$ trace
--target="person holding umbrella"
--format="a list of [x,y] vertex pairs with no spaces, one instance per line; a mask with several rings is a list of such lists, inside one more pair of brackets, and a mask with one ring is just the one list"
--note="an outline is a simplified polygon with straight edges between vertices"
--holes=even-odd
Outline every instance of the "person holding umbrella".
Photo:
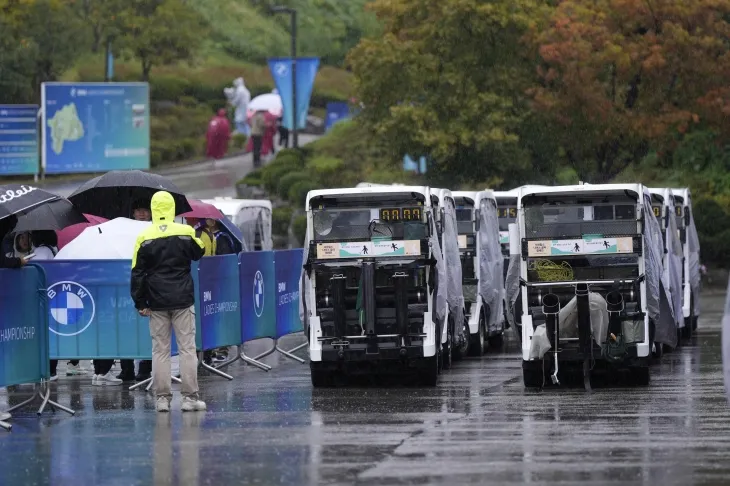
[[159,191],[152,196],[151,204],[153,224],[138,236],[132,263],[131,286],[131,296],[140,315],[150,317],[150,331],[152,336],[154,385],[157,399],[156,408],[158,412],[169,412],[172,395],[171,386],[171,336],[173,328],[179,350],[183,400],[182,411],[206,411],[206,405],[199,397],[197,374],[198,364],[195,337],[195,291],[190,268],[192,261],[197,261],[203,256],[204,246],[190,226],[175,223],[176,205],[174,197],[166,191]]

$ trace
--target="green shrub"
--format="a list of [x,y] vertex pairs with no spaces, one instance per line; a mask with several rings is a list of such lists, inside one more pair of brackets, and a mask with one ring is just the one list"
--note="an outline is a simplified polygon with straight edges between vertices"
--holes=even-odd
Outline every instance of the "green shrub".
[[344,161],[338,158],[326,156],[316,156],[307,163],[307,168],[316,174],[320,180],[331,180],[335,178],[336,174],[344,169]]
[[186,78],[174,76],[156,76],[151,79],[150,84],[150,98],[154,101],[177,101],[186,94],[186,90],[189,89],[190,83]]
[[249,173],[244,177],[238,181],[238,184],[244,184],[250,186],[261,186],[263,182],[262,179],[263,169],[256,169]]
[[300,164],[303,164],[305,159],[305,153],[300,149],[287,149],[280,150],[276,156],[275,161],[279,162],[288,161],[294,161]]
[[307,221],[306,214],[295,217],[292,223],[292,230],[297,241],[303,243],[306,236]]
[[246,135],[238,133],[232,136],[231,141],[231,148],[237,150],[241,150],[245,149],[248,139]]
[[264,188],[271,194],[275,193],[280,179],[288,173],[300,170],[301,166],[299,162],[290,159],[280,160],[277,158],[263,169],[262,179]]
[[296,183],[310,179],[311,179],[311,174],[301,171],[299,172],[291,172],[284,175],[279,181],[277,188],[277,193],[281,199],[286,199],[289,193],[289,189]]
[[295,208],[304,208],[306,201],[306,197],[309,191],[317,189],[321,186],[314,181],[308,180],[304,180],[295,183],[291,186],[288,193],[287,199]]
[[293,212],[292,208],[288,206],[273,208],[272,215],[272,232],[276,235],[287,235]]

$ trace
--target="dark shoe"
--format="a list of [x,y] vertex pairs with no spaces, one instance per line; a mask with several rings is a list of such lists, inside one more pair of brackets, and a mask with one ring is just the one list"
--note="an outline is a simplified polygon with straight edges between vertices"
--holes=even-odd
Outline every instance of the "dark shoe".
[[121,380],[124,382],[128,382],[135,381],[135,377],[133,373],[131,374],[123,372],[122,372],[116,376],[116,378]]
[[137,382],[139,382],[147,380],[151,378],[151,374],[149,373],[138,373],[135,378]]

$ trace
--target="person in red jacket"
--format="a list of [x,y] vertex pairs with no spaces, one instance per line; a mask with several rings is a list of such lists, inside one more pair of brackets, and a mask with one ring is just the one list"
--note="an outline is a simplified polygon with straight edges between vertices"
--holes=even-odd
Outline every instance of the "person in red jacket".
[[210,120],[206,136],[207,144],[206,156],[217,160],[222,158],[227,154],[229,141],[231,137],[231,133],[230,124],[227,118],[225,109],[220,109],[217,114]]

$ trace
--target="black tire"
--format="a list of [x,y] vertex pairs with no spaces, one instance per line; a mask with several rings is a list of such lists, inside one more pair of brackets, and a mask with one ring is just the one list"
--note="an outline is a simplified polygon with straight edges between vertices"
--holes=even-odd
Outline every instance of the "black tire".
[[504,344],[504,335],[503,333],[490,337],[489,339],[489,343],[490,347],[497,348],[502,348]]
[[442,356],[442,368],[445,370],[450,370],[453,366],[453,335],[450,330],[447,335],[447,344],[442,345],[443,349]]
[[664,351],[664,346],[662,343],[654,342],[655,348],[652,353],[653,357],[657,359],[661,359],[663,357]]
[[537,369],[533,366],[525,367],[523,362],[523,380],[525,388],[534,388],[541,389],[543,386],[543,374],[541,369]]
[[693,331],[696,331],[698,327],[698,317],[696,316],[692,316],[691,319],[692,323],[692,327]]
[[685,326],[680,330],[681,332],[681,338],[685,340],[689,340],[692,338],[693,332],[693,328],[691,320],[691,318],[689,318],[685,320]]
[[429,387],[434,387],[437,385],[439,372],[438,353],[432,357],[423,358],[423,368],[419,370],[419,380],[422,385]]
[[318,365],[314,363],[310,362],[311,381],[314,388],[325,388],[333,386],[333,372],[326,370],[320,369]]
[[479,323],[479,329],[477,333],[478,334],[470,335],[470,341],[468,350],[470,356],[479,357],[483,356],[487,345],[487,341],[485,336],[486,332],[485,327],[486,327],[486,323],[484,319],[483,314],[480,314]]
[[464,357],[468,355],[469,351],[470,334],[468,324],[466,317],[465,316],[464,324],[462,329],[464,342],[463,346],[460,347],[454,346],[453,355],[453,361],[461,361]]
[[648,386],[650,382],[650,378],[649,365],[639,366],[631,368],[631,375],[632,383],[638,386]]

